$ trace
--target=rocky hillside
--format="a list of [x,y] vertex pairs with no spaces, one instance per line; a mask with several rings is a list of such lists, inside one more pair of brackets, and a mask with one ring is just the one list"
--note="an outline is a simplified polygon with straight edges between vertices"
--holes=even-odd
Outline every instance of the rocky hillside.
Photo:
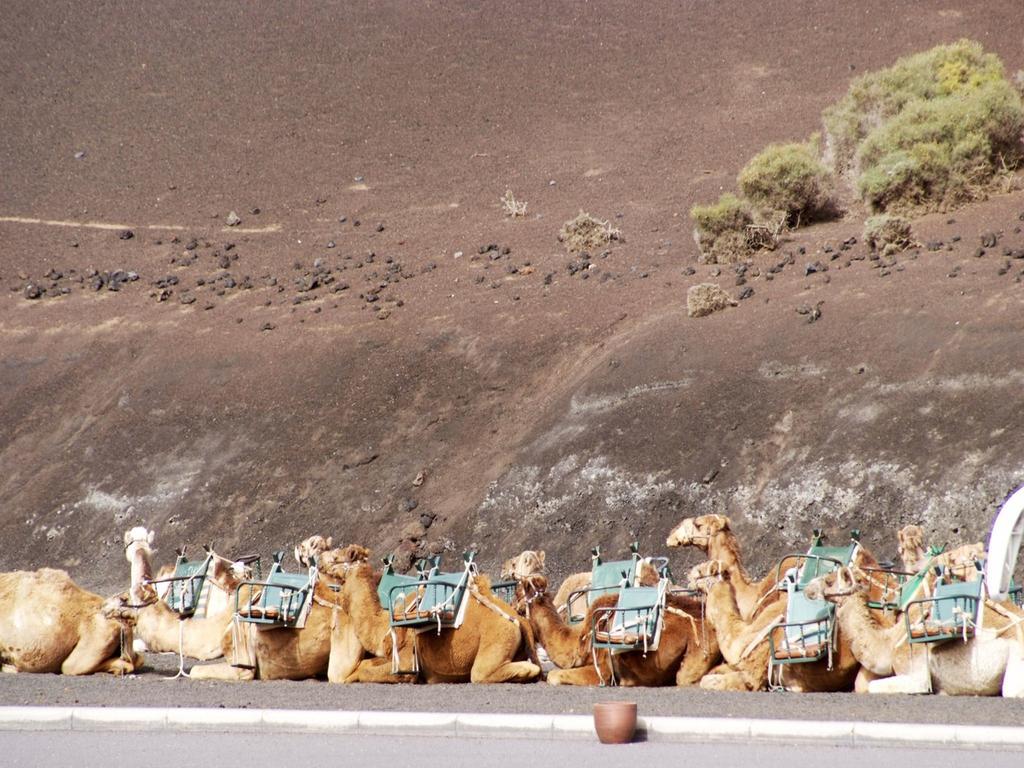
[[[26,2],[0,33],[2,87],[21,108],[4,111],[0,138],[0,456],[0,569],[65,566],[83,583],[110,590],[128,578],[119,539],[131,524],[156,528],[159,558],[212,540],[225,553],[270,552],[316,531],[407,555],[477,546],[489,566],[523,547],[545,548],[556,575],[583,568],[594,542],[614,553],[635,537],[654,553],[677,518],[712,510],[733,516],[757,571],[822,527],[835,539],[856,526],[881,557],[894,556],[896,526],[923,522],[936,543],[980,538],[1001,498],[1022,482],[1024,280],[1024,193],[1012,193],[914,223],[920,247],[883,260],[861,243],[864,212],[853,205],[839,222],[807,228],[744,270],[699,264],[686,210],[728,187],[742,163],[767,142],[805,137],[851,77],[907,53],[964,36],[980,40],[1013,70],[1024,66],[1015,0],[938,11],[928,2],[705,4],[469,6],[445,10],[347,2],[255,12],[246,5],[194,0],[139,17],[112,2],[97,11]],[[567,253],[556,234],[581,208],[613,223],[624,239],[587,255]],[[720,284],[739,305],[699,320],[686,316],[686,289],[703,281]],[[507,217],[499,200],[507,189],[527,205],[525,217]],[[672,552],[678,571],[694,556]]]

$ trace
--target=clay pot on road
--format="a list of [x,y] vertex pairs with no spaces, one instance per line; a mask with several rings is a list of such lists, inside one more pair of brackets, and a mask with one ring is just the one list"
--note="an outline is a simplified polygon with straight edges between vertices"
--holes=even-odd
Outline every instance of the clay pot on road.
[[600,742],[606,744],[619,744],[631,742],[635,732],[637,719],[637,706],[636,702],[616,701],[594,703],[594,725]]

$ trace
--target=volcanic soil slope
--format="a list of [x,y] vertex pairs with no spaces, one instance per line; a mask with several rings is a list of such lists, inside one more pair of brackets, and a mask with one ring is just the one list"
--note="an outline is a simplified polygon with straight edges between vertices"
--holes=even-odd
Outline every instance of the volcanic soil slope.
[[[127,576],[118,540],[131,524],[154,527],[166,561],[175,545],[214,542],[225,553],[282,548],[315,531],[405,556],[477,546],[487,566],[524,547],[543,547],[555,574],[584,567],[592,543],[613,552],[637,537],[646,551],[660,551],[669,527],[682,516],[714,511],[732,515],[758,570],[823,527],[836,540],[856,526],[883,557],[893,555],[895,527],[921,521],[935,543],[981,538],[998,503],[1021,481],[1024,194],[1012,193],[914,222],[921,246],[885,261],[872,258],[861,236],[864,213],[855,203],[838,222],[802,229],[744,271],[699,263],[688,209],[729,189],[745,161],[769,142],[800,140],[819,128],[821,110],[844,93],[851,77],[934,45],[969,36],[1002,57],[1010,73],[1024,67],[1019,2],[739,2],[385,4],[353,1],[271,6],[193,0],[166,6],[11,1],[0,36],[0,434],[0,569],[59,566],[95,588],[122,586]],[[623,238],[589,254],[569,253],[556,238],[563,223],[583,210],[609,222]],[[686,316],[687,289],[709,281],[734,295],[738,305],[699,320]],[[505,192],[527,205],[523,216],[506,215]]]

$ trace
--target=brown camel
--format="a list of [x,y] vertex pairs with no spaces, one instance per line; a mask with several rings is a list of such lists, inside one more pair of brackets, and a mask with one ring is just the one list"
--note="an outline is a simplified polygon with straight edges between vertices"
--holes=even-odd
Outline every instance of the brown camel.
[[[748,621],[768,604],[777,601],[782,594],[774,590],[777,584],[778,573],[774,568],[759,582],[752,579],[743,566],[740,545],[732,530],[729,518],[718,513],[683,519],[670,533],[666,542],[669,547],[693,546],[703,551],[710,560],[718,561],[730,579],[742,617]],[[860,545],[854,556],[854,562],[862,567],[878,565],[877,561],[867,549]],[[881,597],[882,587],[877,587],[878,597]]]
[[[975,562],[984,560],[986,556],[985,545],[981,542],[962,545],[941,553],[932,560],[932,565],[945,567],[953,570],[956,576],[963,580],[975,580],[980,572],[975,567]],[[904,570],[911,573],[918,573],[927,563],[929,557],[924,541],[924,530],[920,525],[906,525],[897,532],[898,544],[898,552],[902,561]]]
[[[230,662],[209,665],[193,666],[189,675],[194,679],[210,679],[236,681],[259,679],[285,679],[298,680],[326,676],[330,682],[341,682],[351,674],[359,659],[351,660],[359,653],[352,650],[356,643],[353,628],[340,609],[339,593],[331,587],[340,588],[340,582],[320,570],[315,584],[312,605],[303,628],[274,628],[257,630],[255,625],[239,621],[233,622],[225,636],[221,652]],[[365,560],[370,553],[364,548],[353,545],[342,549],[329,550],[320,555],[320,562],[327,565]]]
[[[153,601],[138,610],[136,634],[151,652],[180,652],[185,656],[202,660],[214,659],[222,656],[222,642],[231,622],[235,607],[235,593],[239,585],[249,574],[248,569],[214,554],[206,580],[211,584],[210,598],[204,616],[182,618],[162,600]],[[131,594],[135,603],[143,604],[146,585],[151,578],[153,533],[142,527],[135,527],[126,532],[124,539],[126,557],[131,565]]]
[[[393,672],[393,653],[397,657],[400,670],[412,670],[417,663],[419,680],[429,683],[452,682],[496,683],[501,682],[525,682],[537,679],[541,673],[530,628],[512,609],[492,594],[487,577],[474,575],[463,599],[468,600],[464,620],[458,629],[444,628],[439,631],[431,627],[419,632],[398,630],[392,635],[389,624],[389,612],[380,605],[377,590],[378,577],[367,562],[352,564],[324,564],[323,570],[342,584],[339,612],[350,621],[364,653],[372,657],[362,661],[345,682],[408,682],[411,675]],[[392,647],[397,642],[397,653]]]
[[841,632],[850,638],[851,649],[858,660],[876,679],[868,683],[867,690],[873,693],[922,693],[933,691],[955,695],[987,695],[1022,696],[1021,675],[1024,670],[1024,634],[1021,630],[1024,613],[1013,604],[985,602],[980,629],[966,642],[955,639],[923,647],[906,642],[906,627],[902,622],[890,627],[880,624],[868,606],[870,579],[856,567],[845,567],[811,581],[805,589],[809,597],[828,600],[837,605],[836,616]]
[[717,561],[728,575],[742,618],[747,621],[768,603],[774,602],[779,594],[772,591],[776,585],[776,574],[774,570],[761,580],[754,581],[743,566],[740,543],[732,531],[729,518],[718,513],[683,519],[670,533],[666,543],[670,547],[694,546],[703,551],[709,560]]
[[0,663],[5,672],[45,672],[81,675],[103,672],[119,675],[132,673],[142,665],[143,657],[132,650],[135,613],[127,594],[106,599],[80,588],[63,570],[41,569],[33,572],[19,571],[0,574]]
[[[768,662],[771,652],[769,637],[774,628],[785,621],[786,600],[782,599],[768,603],[748,622],[742,618],[729,576],[731,571],[720,563],[709,561],[696,566],[690,573],[690,583],[706,594],[706,620],[714,627],[726,665],[711,672],[701,682],[701,687],[712,690],[763,690],[768,684]],[[830,668],[828,659],[782,666],[782,684],[789,690],[807,692],[828,692],[850,690],[853,686],[859,667],[846,639],[840,632]]]
[[617,594],[602,596],[595,601],[583,622],[572,625],[565,624],[550,598],[546,595],[547,583],[543,576],[535,575],[522,580],[517,591],[516,609],[529,619],[539,642],[559,669],[548,673],[548,683],[555,685],[598,685],[613,680],[624,686],[694,685],[721,660],[714,631],[702,621],[699,602],[689,599],[668,595],[661,638],[657,649],[646,653],[640,650],[614,654],[603,648],[593,652],[591,628],[595,615],[600,617],[603,611],[616,605]]

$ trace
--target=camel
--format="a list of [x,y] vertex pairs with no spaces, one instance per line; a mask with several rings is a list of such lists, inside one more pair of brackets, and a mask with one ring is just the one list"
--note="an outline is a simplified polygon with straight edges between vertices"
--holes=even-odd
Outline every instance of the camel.
[[[703,551],[709,560],[718,561],[728,574],[743,620],[749,620],[767,605],[779,599],[781,593],[774,591],[777,584],[777,574],[774,569],[759,581],[753,580],[743,566],[741,558],[741,549],[737,538],[731,529],[731,523],[728,517],[718,514],[711,514],[683,519],[670,533],[666,542],[669,547],[693,546]],[[878,566],[877,559],[862,545],[856,549],[855,562],[861,566]]]
[[19,571],[0,574],[0,661],[4,672],[45,672],[84,675],[102,672],[120,676],[132,673],[142,665],[143,657],[132,650],[135,611],[127,594],[105,599],[78,586],[65,571],[44,568],[33,572]]
[[844,635],[850,638],[852,651],[860,663],[877,678],[868,683],[867,690],[873,693],[925,693],[931,691],[953,695],[996,695],[1024,697],[1024,633],[1021,629],[1024,613],[1014,606],[985,601],[980,629],[967,642],[955,639],[920,647],[906,643],[906,629],[902,622],[892,627],[881,626],[868,606],[869,579],[857,567],[845,567],[811,581],[806,588],[809,597],[831,601],[837,605],[836,618]]
[[[303,628],[274,628],[258,630],[253,624],[236,621],[225,635],[222,647],[222,656],[239,662],[193,666],[190,671],[191,678],[235,681],[287,679],[298,680],[326,676],[329,682],[342,682],[351,675],[363,655],[352,626],[340,608],[339,583],[320,569],[314,589],[312,606]],[[369,555],[368,550],[355,544],[343,549],[328,550],[319,556],[319,561],[325,568],[365,561]]]
[[[963,545],[941,553],[932,559],[932,565],[945,567],[951,570],[957,578],[971,581],[979,578],[979,572],[974,563],[984,561],[986,557],[985,543],[977,542]],[[897,532],[899,554],[905,571],[917,574],[928,562],[929,555],[924,544],[924,529],[918,525],[907,525]]]
[[[212,588],[204,617],[183,618],[162,600],[153,600],[137,611],[136,634],[149,650],[155,652],[173,652],[201,660],[213,659],[222,656],[222,641],[234,615],[236,589],[249,575],[249,569],[210,552],[213,556],[207,579]],[[154,534],[143,527],[135,527],[125,533],[125,555],[131,565],[131,594],[134,602],[140,604],[147,602],[144,596],[152,570],[152,545]]]
[[[771,652],[769,637],[774,628],[785,621],[786,603],[784,599],[768,602],[749,622],[743,618],[730,577],[732,570],[722,563],[708,561],[693,568],[690,573],[690,584],[706,594],[706,619],[714,628],[725,664],[713,670],[700,681],[701,687],[710,690],[764,690],[768,682],[768,663]],[[833,655],[831,669],[827,659],[812,662],[784,665],[781,672],[782,682],[788,690],[806,692],[830,692],[848,690],[853,687],[859,666],[845,637],[840,633]]]
[[529,620],[539,642],[559,669],[549,672],[547,679],[551,685],[598,685],[613,680],[623,686],[695,685],[720,659],[714,631],[700,617],[700,607],[691,600],[669,596],[658,650],[645,653],[641,650],[612,654],[606,648],[593,653],[591,630],[594,614],[615,606],[618,595],[602,596],[591,606],[585,620],[573,625],[566,625],[548,594],[545,576],[535,574],[520,581],[517,591],[516,609]]
[[314,559],[323,553],[333,548],[333,538],[319,535],[313,535],[304,540],[294,548],[294,556],[298,564],[307,568],[313,564]]
[[363,653],[371,657],[361,661],[344,682],[408,682],[415,677],[393,670],[393,661],[397,659],[400,670],[411,670],[417,665],[419,679],[427,683],[458,682],[490,683],[531,681],[539,678],[541,672],[530,627],[508,606],[491,593],[489,580],[483,576],[471,576],[468,590],[463,599],[468,601],[463,622],[458,629],[444,628],[439,631],[431,627],[419,632],[400,628],[391,633],[389,611],[381,606],[377,592],[378,577],[367,562],[322,564],[322,571],[341,582],[340,613],[353,627]]
[[774,571],[759,581],[753,580],[742,565],[740,544],[732,531],[729,517],[717,514],[710,514],[697,517],[683,519],[669,534],[666,543],[668,547],[694,546],[702,550],[709,560],[717,561],[728,574],[742,618],[747,622],[768,603],[775,601],[777,595],[773,591],[777,583]]

